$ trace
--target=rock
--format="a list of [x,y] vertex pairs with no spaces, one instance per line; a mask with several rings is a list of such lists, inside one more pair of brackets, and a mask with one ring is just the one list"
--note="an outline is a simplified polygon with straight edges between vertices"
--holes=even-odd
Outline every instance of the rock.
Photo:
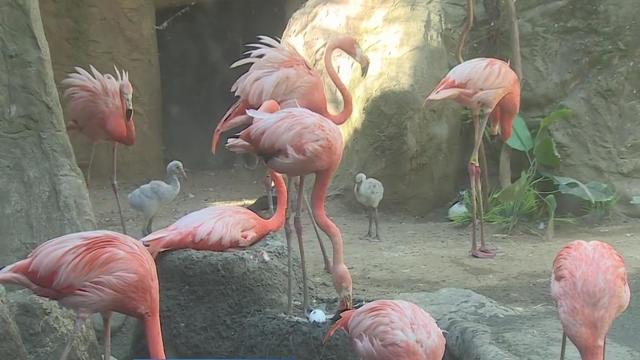
[[[115,358],[126,359],[133,358],[130,354],[132,346],[138,325],[138,321],[136,318],[113,312],[111,320],[111,353]],[[101,350],[103,347],[103,322],[101,314],[95,314],[90,318]]]
[[0,286],[2,292],[0,295],[0,340],[0,359],[27,360],[27,354],[18,329],[14,321],[7,303],[6,296],[4,292],[4,288]]
[[447,25],[461,23],[465,15],[459,4],[450,4],[444,1],[382,0],[374,3],[358,1],[334,2],[311,0],[292,16],[283,35],[315,68],[322,72],[328,97],[334,112],[340,112],[342,99],[326,74],[323,58],[327,41],[338,34],[349,34],[355,37],[371,61],[366,79],[361,79],[359,65],[343,54],[334,56],[334,63],[341,78],[354,97],[354,110],[352,116],[341,128],[347,144],[341,165],[333,182],[335,187],[352,189],[354,174],[363,171],[385,184],[385,203],[405,207],[421,214],[450,200],[454,194],[456,179],[468,156],[459,145],[461,130],[461,110],[451,104],[423,107],[424,99],[449,69],[447,37],[441,36]]
[[41,23],[38,2],[29,0],[9,0],[0,2],[0,40],[3,56],[0,56],[0,83],[3,87],[0,96],[0,179],[4,189],[0,194],[0,228],[4,232],[0,244],[0,265],[6,265],[24,257],[37,245],[46,240],[66,233],[94,228],[94,221],[87,191],[80,171],[76,164],[63,122],[61,109],[51,67],[48,44]]
[[[543,360],[559,358],[562,329],[554,306],[548,305],[514,309],[497,303],[493,300],[466,289],[445,288],[433,293],[399,293],[396,298],[414,302],[431,314],[442,329],[446,330],[447,352],[452,359],[485,360],[514,360],[518,359]],[[625,318],[633,319],[634,314],[628,310],[614,323],[614,327],[607,338],[607,358],[621,360],[640,359],[640,350],[632,343],[628,343],[623,335],[616,331],[616,324],[626,323]],[[570,342],[567,348],[567,359],[578,359],[577,351]]]
[[[59,358],[71,336],[75,325],[75,314],[71,311],[60,307],[56,302],[39,297],[26,290],[10,292],[7,297],[10,311],[13,319],[19,330],[29,360],[47,360]],[[101,360],[101,350],[99,350],[94,331],[89,322],[87,322],[80,333],[76,338],[68,360]]]
[[[127,70],[134,89],[133,96],[134,118],[137,136],[135,145],[129,147],[119,146],[118,179],[122,180],[155,177],[164,174],[163,148],[161,139],[162,117],[159,58],[155,25],[155,8],[152,1],[134,0],[124,0],[88,2],[83,0],[42,0],[40,3],[45,31],[50,44],[52,61],[56,83],[59,84],[76,65],[86,69],[92,63],[99,71],[113,73],[113,64]],[[98,144],[92,169],[92,182],[98,181],[108,183],[112,173],[112,147],[107,144]],[[91,145],[83,135],[75,132],[70,134],[78,162],[86,168],[90,155]]]

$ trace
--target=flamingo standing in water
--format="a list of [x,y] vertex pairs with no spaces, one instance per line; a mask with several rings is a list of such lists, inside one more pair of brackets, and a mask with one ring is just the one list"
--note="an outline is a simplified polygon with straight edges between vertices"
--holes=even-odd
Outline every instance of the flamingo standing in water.
[[[470,179],[472,204],[472,244],[471,253],[474,257],[483,258],[494,258],[496,253],[487,248],[484,241],[483,210],[481,180],[480,176],[481,171],[478,159],[479,149],[487,122],[491,117],[491,135],[497,135],[499,129],[503,141],[507,141],[511,137],[512,129],[512,121],[519,110],[520,100],[520,85],[518,77],[506,62],[492,58],[476,58],[462,63],[454,67],[440,82],[425,101],[451,99],[471,109],[473,115],[474,133],[474,146],[468,169]],[[480,216],[480,247],[477,249],[476,236],[476,220],[478,212]],[[480,122],[479,117],[482,111],[483,117]]]
[[342,329],[352,337],[352,342],[361,360],[386,360],[390,359],[405,360],[442,360],[445,350],[446,341],[441,330],[431,315],[415,304],[400,300],[378,300],[366,304],[360,308],[342,312],[339,319],[331,326],[324,339],[325,343],[338,329]]
[[[302,228],[299,220],[302,203],[302,190],[304,186],[304,176],[315,172],[315,180],[311,195],[311,205],[314,218],[320,229],[328,235],[332,243],[333,251],[333,264],[331,270],[334,285],[340,300],[339,309],[352,309],[352,281],[350,273],[344,262],[342,234],[339,229],[326,214],[324,201],[332,177],[341,162],[344,145],[339,127],[324,117],[305,108],[288,108],[272,113],[250,110],[246,113],[255,119],[252,124],[234,138],[229,138],[226,147],[236,153],[252,153],[263,158],[268,167],[290,177],[300,176],[294,224],[299,244],[302,251]],[[300,251],[303,275],[304,310],[308,307],[307,285],[306,281],[304,252]],[[291,236],[287,236],[289,260],[289,312],[292,304],[291,267]]]
[[561,359],[564,359],[566,340],[567,335],[578,349],[581,355],[582,360],[605,360],[605,346],[606,336],[614,320],[628,307],[630,300],[630,290],[623,257],[610,245],[599,241],[586,242],[578,239],[566,245],[557,255],[554,261],[551,279],[551,294],[557,305],[560,320],[563,326],[563,334],[561,354]]
[[[259,43],[247,45],[255,49],[246,52],[249,56],[232,64],[231,69],[250,63],[250,69],[234,83],[231,89],[239,98],[218,123],[212,139],[212,151],[215,155],[220,136],[224,132],[239,126],[251,123],[252,119],[245,110],[258,108],[268,100],[275,100],[282,108],[303,107],[321,115],[339,125],[343,124],[351,115],[353,109],[352,96],[336,72],[332,62],[332,55],[339,48],[360,64],[362,75],[366,76],[369,64],[369,60],[355,39],[351,36],[343,35],[330,40],[325,48],[324,63],[328,75],[342,96],[344,109],[338,114],[330,114],[321,75],[290,45],[265,36],[258,36]],[[326,270],[331,267],[322,245],[322,241],[318,235]],[[269,208],[273,214],[273,203],[270,187],[266,186]],[[293,191],[291,181],[288,185],[289,191]],[[308,200],[304,198],[305,204],[308,208]],[[290,229],[287,216],[286,227]],[[304,192],[299,192],[302,197]]]
[[36,294],[57,301],[63,306],[76,311],[75,329],[62,355],[61,360],[68,358],[72,345],[87,318],[94,313],[102,313],[104,328],[104,359],[110,359],[110,315],[114,311],[135,317],[143,321],[146,333],[149,352],[152,359],[165,359],[159,313],[159,288],[155,262],[140,242],[126,235],[108,231],[89,231],[65,235],[48,241],[40,245],[25,259],[0,269],[0,283],[16,284],[28,288]]
[[135,144],[135,128],[133,118],[132,96],[133,90],[126,71],[119,72],[114,66],[117,78],[109,74],[103,75],[91,65],[90,69],[93,75],[79,67],[75,67],[76,73],[71,74],[60,83],[67,88],[64,93],[64,97],[68,99],[67,107],[70,120],[67,126],[67,130],[76,130],[87,136],[92,143],[92,148],[87,175],[87,184],[90,180],[90,173],[95,151],[95,144],[100,141],[108,141],[113,143],[113,168],[112,187],[116,200],[123,232],[127,233],[119,199],[117,181],[117,144],[131,145]]
[[169,250],[186,249],[217,251],[232,251],[249,247],[261,240],[270,233],[281,229],[284,223],[287,200],[287,192],[282,175],[272,171],[270,176],[274,179],[277,193],[277,204],[276,213],[269,219],[265,220],[247,208],[238,206],[216,206],[208,207],[186,215],[170,226],[152,233],[141,240],[154,258],[161,252]]

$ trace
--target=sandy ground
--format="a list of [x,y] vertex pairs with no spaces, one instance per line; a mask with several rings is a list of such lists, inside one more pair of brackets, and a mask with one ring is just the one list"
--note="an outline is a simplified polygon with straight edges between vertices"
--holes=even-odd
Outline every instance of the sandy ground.
[[[525,307],[552,303],[549,293],[549,280],[551,264],[556,253],[566,243],[574,239],[601,240],[611,243],[625,256],[632,289],[640,269],[640,223],[636,221],[590,228],[578,227],[557,229],[555,240],[548,241],[536,236],[524,234],[504,235],[491,226],[487,228],[487,245],[498,250],[498,256],[492,260],[473,259],[468,255],[470,244],[470,229],[457,227],[444,218],[444,210],[437,211],[422,218],[386,210],[381,202],[381,242],[371,242],[364,238],[368,224],[365,213],[353,205],[353,194],[347,193],[328,200],[327,211],[341,229],[345,243],[345,260],[352,273],[354,297],[378,298],[402,292],[433,291],[445,287],[468,288],[506,305]],[[262,177],[264,173],[260,170],[237,169],[222,172],[189,172],[180,194],[173,204],[161,210],[154,223],[154,229],[167,225],[190,212],[212,204],[249,204],[263,194]],[[304,213],[303,222],[309,274],[313,281],[312,296],[325,297],[334,295],[329,274],[324,272],[322,258],[308,216]],[[91,197],[99,227],[121,231],[111,187],[106,183],[91,185]],[[633,298],[640,293],[634,289],[631,305],[623,319],[616,323],[613,333],[619,341],[640,349],[633,334],[640,333],[640,310]],[[129,233],[139,237],[142,224],[139,215],[129,208],[125,195],[145,180],[138,183],[121,183],[123,207]],[[325,244],[330,250],[330,244],[325,236]]]

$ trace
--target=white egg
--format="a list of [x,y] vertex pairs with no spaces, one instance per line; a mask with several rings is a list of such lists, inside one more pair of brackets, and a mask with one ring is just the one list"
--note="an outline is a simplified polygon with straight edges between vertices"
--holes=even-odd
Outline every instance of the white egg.
[[319,309],[313,309],[308,315],[308,321],[312,324],[321,324],[326,322],[327,321],[325,312],[323,310]]

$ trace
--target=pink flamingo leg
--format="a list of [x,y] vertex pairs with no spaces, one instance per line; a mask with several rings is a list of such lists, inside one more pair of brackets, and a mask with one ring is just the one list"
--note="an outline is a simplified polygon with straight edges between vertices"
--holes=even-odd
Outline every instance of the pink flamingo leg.
[[[490,114],[485,114],[480,125],[478,123],[478,114],[474,113],[473,118],[475,137],[474,147],[471,159],[469,165],[469,173],[470,179],[473,210],[472,217],[473,222],[472,227],[472,247],[471,252],[472,256],[479,258],[491,258],[495,257],[495,253],[487,248],[484,241],[483,206],[482,201],[481,174],[481,169],[478,160],[479,147],[482,142],[482,136]],[[476,248],[476,223],[478,208],[478,204],[480,208],[480,248]]]
[[110,334],[111,330],[111,318],[112,312],[102,312],[103,326],[103,335],[104,355],[103,359],[107,360],[111,360],[111,338]]
[[113,142],[113,170],[112,187],[115,197],[117,205],[121,223],[122,229],[124,234],[127,234],[126,228],[122,212],[118,193],[117,176],[117,142]]
[[66,346],[59,360],[66,360],[68,357],[71,350],[72,346],[75,341],[76,337],[79,335],[80,331],[88,316],[87,314],[77,313],[76,317],[74,329]]
[[308,291],[307,280],[306,263],[305,259],[302,229],[301,219],[300,217],[302,204],[302,200],[304,196],[304,176],[300,176],[298,184],[298,194],[296,200],[296,212],[294,218],[294,225],[299,246],[301,262],[303,282],[303,309],[306,310],[309,304],[308,299]]
[[[287,245],[288,269],[288,298],[287,313],[291,314],[292,310],[293,295],[292,278],[292,251],[291,236],[290,213],[290,206],[287,206],[285,218],[284,231],[285,229],[285,237]],[[290,197],[292,181],[292,177],[289,177],[287,183],[288,201],[290,202],[291,197]]]

